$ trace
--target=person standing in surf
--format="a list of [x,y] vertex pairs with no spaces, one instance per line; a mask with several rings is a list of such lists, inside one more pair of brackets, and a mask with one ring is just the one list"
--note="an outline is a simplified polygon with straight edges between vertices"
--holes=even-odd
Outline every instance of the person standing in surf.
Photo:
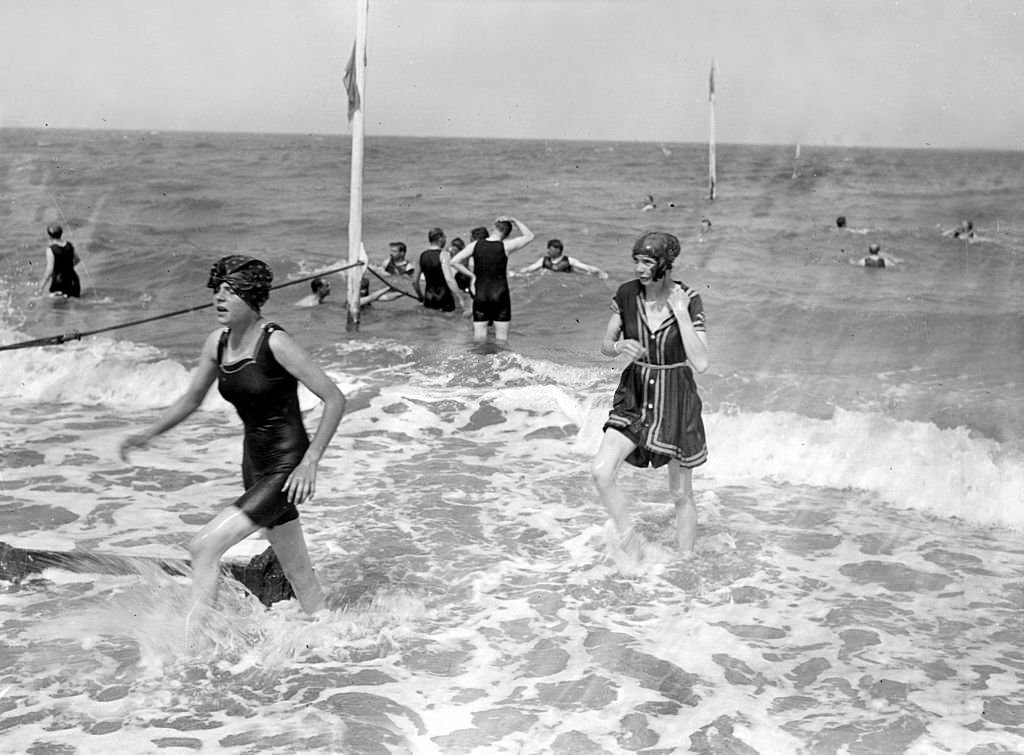
[[[461,295],[451,265],[450,256],[446,248],[447,237],[442,229],[435,227],[428,231],[429,248],[423,251],[415,261],[412,279],[413,287],[424,307],[450,313],[460,306],[459,299]],[[422,274],[422,286],[420,279]]]
[[63,227],[55,223],[47,226],[47,234],[50,240],[45,253],[46,265],[43,278],[40,284],[39,293],[41,294],[48,290],[50,296],[68,298],[81,296],[80,280],[75,268],[81,261],[72,242],[63,239]]
[[676,509],[676,534],[678,549],[685,554],[692,553],[696,538],[697,516],[692,484],[692,469],[707,461],[707,447],[701,414],[702,406],[692,372],[704,373],[708,366],[708,348],[702,299],[695,290],[671,278],[670,272],[681,250],[678,238],[668,233],[647,232],[634,243],[632,254],[637,278],[621,285],[612,299],[610,316],[600,351],[610,357],[625,355],[630,361],[622,372],[598,452],[590,469],[600,499],[616,526],[624,551],[638,557],[642,551],[642,541],[632,528],[627,502],[616,481],[623,460],[640,468],[668,466],[668,486]]
[[[215,379],[222,397],[234,405],[244,425],[242,473],[246,492],[201,529],[190,543],[193,574],[191,606],[185,623],[190,638],[205,611],[215,603],[220,558],[231,547],[262,527],[304,611],[313,613],[323,606],[323,593],[308,554],[296,507],[315,493],[318,464],[343,415],[346,402],[343,393],[295,340],[275,323],[265,320],[259,311],[268,299],[273,275],[266,263],[248,256],[234,255],[221,258],[212,268],[206,285],[212,289],[217,321],[223,327],[206,337],[190,387],[149,428],[123,439],[119,454],[127,462],[130,449],[144,447],[155,437],[176,426],[199,408]],[[324,409],[311,442],[304,427],[297,396],[298,382],[324,401]]]
[[[533,232],[517,219],[510,217],[498,217],[492,226],[486,239],[474,240],[453,258],[452,263],[456,270],[470,277],[473,300],[473,312],[474,340],[486,341],[488,326],[493,323],[496,341],[507,344],[511,317],[511,304],[507,270],[508,255],[528,245],[535,237]],[[472,259],[473,267],[471,272],[462,262]],[[519,236],[509,238],[514,228],[519,230]]]

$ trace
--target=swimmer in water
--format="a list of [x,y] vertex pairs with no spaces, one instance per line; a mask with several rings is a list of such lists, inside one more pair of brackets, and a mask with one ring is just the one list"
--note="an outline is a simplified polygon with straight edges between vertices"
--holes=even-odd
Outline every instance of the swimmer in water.
[[[495,341],[507,343],[511,317],[511,300],[507,273],[508,255],[528,245],[536,236],[526,225],[514,218],[502,216],[496,219],[490,230],[486,239],[474,240],[452,260],[453,268],[471,278],[471,290],[473,297],[472,314],[475,340],[479,342],[487,339],[488,324],[494,323]],[[464,265],[471,259],[473,266],[472,271]],[[518,235],[510,238],[514,229],[518,229]]]
[[[186,631],[191,642],[207,611],[215,604],[221,557],[231,547],[262,528],[302,608],[311,615],[322,607],[325,598],[309,557],[296,508],[315,494],[319,462],[344,412],[346,401],[342,392],[301,346],[278,325],[263,318],[261,311],[269,296],[273,275],[266,263],[245,255],[230,255],[215,262],[206,285],[212,290],[218,328],[207,335],[189,387],[156,421],[142,431],[126,436],[120,444],[120,457],[127,462],[131,450],[145,447],[150,441],[182,422],[200,407],[214,381],[223,397],[235,406],[244,426],[242,470],[245,492],[200,529],[189,544],[193,574],[191,604],[186,617]],[[300,383],[323,402],[324,407],[312,440],[308,438],[296,391]]]
[[608,278],[608,274],[594,266],[588,265],[575,258],[564,254],[564,246],[560,239],[550,239],[547,244],[547,253],[530,265],[521,269],[519,273],[528,273],[543,269],[555,272],[566,273],[579,272],[598,276],[603,280]]
[[397,275],[412,276],[414,268],[413,264],[406,259],[407,247],[405,243],[400,241],[389,242],[389,258],[384,267],[384,271],[389,275]]
[[893,257],[885,257],[880,254],[880,244],[871,242],[868,246],[868,255],[859,260],[850,260],[851,264],[867,268],[882,269],[889,267],[893,267],[900,261]]
[[56,298],[76,298],[81,296],[81,283],[75,268],[81,261],[72,243],[62,238],[63,230],[61,225],[54,223],[47,227],[47,234],[50,240],[45,253],[46,264],[43,278],[39,287],[40,294],[48,291],[49,295]]
[[462,293],[457,285],[449,254],[446,248],[447,237],[441,228],[432,228],[427,232],[429,248],[422,252],[416,262],[412,280],[414,290],[425,308],[446,312],[450,312],[462,307],[461,299]]
[[973,221],[964,218],[956,227],[943,231],[942,236],[968,240],[973,240],[975,236]]
[[310,281],[311,293],[296,302],[295,306],[304,308],[313,307],[322,304],[324,300],[331,292],[330,283],[323,279],[318,277]]

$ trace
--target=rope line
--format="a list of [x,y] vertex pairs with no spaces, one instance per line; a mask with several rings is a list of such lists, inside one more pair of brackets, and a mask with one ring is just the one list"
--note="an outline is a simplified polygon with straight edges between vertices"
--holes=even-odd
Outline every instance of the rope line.
[[422,301],[414,295],[394,286],[373,269],[368,266],[367,270],[371,273],[390,289],[410,298],[411,298],[418,302]]
[[[82,332],[74,330],[69,333],[29,340],[12,344],[0,345],[0,351],[5,351],[51,345],[60,345],[73,340],[80,340],[84,337],[170,318],[212,307],[213,303],[208,303],[149,317]],[[274,290],[306,282],[321,277],[344,271],[365,264],[360,261],[347,265],[276,285],[270,288]]]

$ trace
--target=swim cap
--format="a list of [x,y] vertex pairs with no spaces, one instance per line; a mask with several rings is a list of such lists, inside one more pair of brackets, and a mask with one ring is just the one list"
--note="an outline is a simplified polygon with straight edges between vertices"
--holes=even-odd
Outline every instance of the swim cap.
[[647,232],[640,237],[633,246],[632,257],[647,256],[656,259],[658,263],[653,272],[652,279],[658,282],[671,268],[673,263],[680,253],[681,249],[679,239],[671,234],[660,232]]
[[273,276],[272,271],[263,261],[244,255],[229,255],[218,260],[211,268],[207,286],[215,291],[223,284],[227,284],[229,288],[251,308],[258,313],[263,304],[268,300]]
[[57,223],[52,223],[47,228],[47,233],[51,238],[56,239],[60,239],[62,235],[63,231],[62,226]]
[[868,252],[874,254],[880,252],[880,245],[877,243],[871,243],[868,247]]

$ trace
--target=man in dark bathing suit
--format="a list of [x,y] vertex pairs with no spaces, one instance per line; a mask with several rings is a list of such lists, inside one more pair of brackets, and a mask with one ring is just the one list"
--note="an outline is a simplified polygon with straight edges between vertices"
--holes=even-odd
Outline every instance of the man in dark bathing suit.
[[[534,233],[516,218],[502,216],[496,219],[486,239],[473,241],[453,259],[452,263],[456,270],[470,277],[473,297],[473,312],[474,340],[486,341],[488,324],[494,323],[496,341],[507,343],[511,316],[511,304],[507,273],[508,255],[526,246],[535,238]],[[463,264],[471,258],[473,263],[472,272]],[[509,238],[514,228],[519,230],[519,236]]]
[[[426,308],[449,312],[454,311],[459,305],[458,298],[461,294],[456,282],[450,261],[449,252],[445,249],[446,235],[441,228],[433,228],[428,233],[429,248],[422,252],[414,264],[412,281],[415,292]],[[421,274],[423,278],[423,288],[420,280]]]

